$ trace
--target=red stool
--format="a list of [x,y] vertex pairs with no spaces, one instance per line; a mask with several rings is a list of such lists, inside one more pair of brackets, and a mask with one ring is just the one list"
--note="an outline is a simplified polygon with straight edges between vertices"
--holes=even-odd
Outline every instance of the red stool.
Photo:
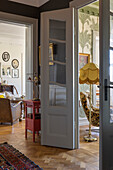
[[[40,102],[40,101],[24,100],[25,106],[25,137],[27,140],[27,130],[31,130],[33,133],[33,142],[35,142],[35,133],[36,131],[38,136],[40,129],[41,131],[41,115],[39,114]],[[32,113],[27,113],[27,108],[32,108]]]

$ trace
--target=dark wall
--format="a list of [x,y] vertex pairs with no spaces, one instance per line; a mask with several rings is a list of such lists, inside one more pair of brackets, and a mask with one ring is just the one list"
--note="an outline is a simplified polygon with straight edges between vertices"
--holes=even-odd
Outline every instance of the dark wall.
[[8,13],[20,15],[34,18],[39,18],[39,8],[33,7],[26,5],[13,2],[6,0],[0,0],[0,11],[2,12],[6,12]]
[[69,2],[73,0],[51,0],[45,4],[44,5],[40,7],[40,12],[48,11],[60,9],[67,8],[69,7]]

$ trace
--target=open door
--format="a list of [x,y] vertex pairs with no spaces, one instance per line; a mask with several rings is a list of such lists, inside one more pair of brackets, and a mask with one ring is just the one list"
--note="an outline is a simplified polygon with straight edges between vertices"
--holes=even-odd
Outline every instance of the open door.
[[[100,148],[99,155],[99,170],[113,170],[113,0],[100,0],[99,5],[99,9],[100,9],[99,13],[100,31],[99,30],[100,38],[100,131],[99,150]],[[78,15],[78,9],[82,7],[95,1],[96,0],[76,0],[71,3],[72,8],[73,6],[75,10],[75,21],[78,22],[78,18],[77,13]],[[75,39],[75,45],[78,41],[78,38]],[[74,32],[77,32],[78,27],[76,27]],[[76,46],[75,49],[79,49]]]
[[101,117],[100,126],[100,170],[112,170],[113,168],[113,0],[100,0],[100,113],[100,119]]
[[[75,133],[75,108],[74,98],[78,97],[77,94],[75,95],[73,88],[73,57],[73,17],[71,9],[64,9],[60,10],[42,13],[41,16],[41,110],[42,108],[41,117],[41,144],[44,145],[59,147],[73,149],[78,147],[78,127]],[[75,135],[76,133],[76,142],[75,139]]]

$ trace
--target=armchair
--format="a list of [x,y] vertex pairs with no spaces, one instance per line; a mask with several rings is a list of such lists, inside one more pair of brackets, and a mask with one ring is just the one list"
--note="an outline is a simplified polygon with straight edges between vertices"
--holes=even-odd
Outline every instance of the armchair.
[[17,102],[13,101],[15,102],[9,100],[9,99],[4,98],[0,98],[0,123],[4,123],[9,122],[11,123],[11,126],[15,120],[16,122],[16,120],[21,118],[22,112],[22,102],[20,101],[21,102]]
[[[99,109],[92,107],[91,114],[91,124],[94,126],[99,127]],[[80,93],[80,97],[83,108],[84,111],[89,122],[89,116],[90,110],[87,104],[87,99],[85,94],[81,92]]]

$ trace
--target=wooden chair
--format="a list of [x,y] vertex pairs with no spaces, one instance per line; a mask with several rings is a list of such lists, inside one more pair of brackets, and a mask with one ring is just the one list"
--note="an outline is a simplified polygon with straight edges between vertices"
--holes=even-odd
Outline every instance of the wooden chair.
[[[91,114],[91,124],[94,126],[99,127],[99,109],[94,107],[92,107]],[[80,97],[83,108],[84,111],[89,122],[89,116],[90,110],[87,104],[87,98],[85,94],[81,92],[80,93]]]
[[[41,115],[39,114],[40,102],[40,101],[24,100],[25,106],[25,137],[27,140],[27,130],[31,130],[33,133],[33,142],[35,142],[35,133],[36,131],[38,136],[40,129],[41,131]],[[32,109],[32,113],[28,113],[27,108],[31,108]]]

